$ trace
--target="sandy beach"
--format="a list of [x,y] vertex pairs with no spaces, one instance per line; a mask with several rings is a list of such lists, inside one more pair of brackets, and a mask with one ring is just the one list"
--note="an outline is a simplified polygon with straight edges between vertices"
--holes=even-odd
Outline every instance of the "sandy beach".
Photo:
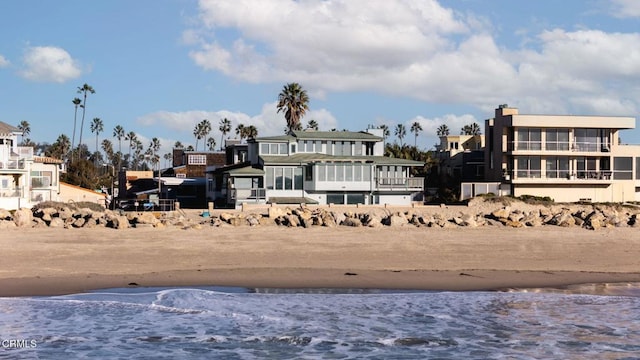
[[[0,237],[2,260],[0,267],[0,296],[50,295],[81,292],[94,289],[135,286],[227,286],[298,288],[357,288],[457,290],[497,290],[515,288],[560,288],[579,284],[640,282],[640,239],[637,229],[620,228],[595,231],[549,227],[515,229],[499,228],[455,229],[407,228],[285,228],[274,226],[248,227],[226,227],[200,229],[157,228],[116,230],[107,228],[85,229],[12,229],[3,231]],[[597,286],[594,291],[606,292],[606,286]]]

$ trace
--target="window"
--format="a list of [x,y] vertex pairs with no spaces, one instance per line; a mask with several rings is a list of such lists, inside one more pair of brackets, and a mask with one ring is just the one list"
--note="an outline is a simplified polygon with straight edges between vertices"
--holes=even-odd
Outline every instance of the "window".
[[359,204],[364,204],[365,200],[365,195],[363,194],[347,194],[347,204],[352,204],[350,205]]
[[283,188],[284,181],[283,176],[283,168],[275,168],[275,189],[280,190],[284,189]]
[[355,141],[354,151],[354,155],[357,156],[361,156],[362,154],[362,142],[358,141],[356,143]]
[[541,160],[540,156],[522,156],[517,158],[517,177],[524,178],[541,178]]
[[188,155],[188,164],[191,165],[206,165],[207,163],[206,155]]
[[322,141],[318,140],[315,143],[315,152],[320,153],[322,152]]
[[344,181],[344,165],[342,164],[337,164],[335,165],[336,171],[336,181]]
[[325,167],[327,167],[327,181],[335,181],[336,177],[335,176],[335,167],[333,164],[329,164]]
[[362,167],[363,172],[363,176],[362,181],[370,181],[371,179],[371,166],[367,165],[363,165],[363,169]]
[[334,142],[333,153],[333,155],[340,156],[344,155],[343,154],[343,150],[342,143],[340,142]]
[[361,164],[355,164],[353,167],[353,173],[354,181],[358,182],[362,181],[362,171],[363,165]]
[[284,168],[284,178],[285,182],[284,185],[284,189],[293,189],[293,169],[291,168]]
[[317,165],[317,181],[326,181],[326,165],[322,164],[321,165]]
[[352,154],[352,143],[350,142],[342,142],[342,148],[343,146],[342,155],[345,156],[351,156]]
[[597,178],[598,176],[596,169],[596,158],[590,157],[580,157],[576,159],[576,163],[577,177],[581,179]]
[[516,150],[541,150],[541,129],[537,128],[518,128],[517,131],[517,145]]
[[264,155],[269,154],[269,144],[265,143],[261,143],[260,146],[260,153]]
[[632,167],[633,167],[633,157],[614,157],[613,166],[614,164],[613,178],[617,180],[629,180],[633,179]]
[[[353,181],[353,167],[355,166],[352,164],[344,164],[345,180],[345,181],[349,182]],[[358,165],[355,165],[359,167],[359,163]]]
[[546,142],[545,144],[546,150],[555,151],[569,151],[569,129],[546,129]]
[[269,154],[279,154],[278,148],[278,144],[269,144],[270,147]]
[[640,157],[636,157],[636,175],[635,179],[637,180],[640,179]]
[[291,144],[291,154],[297,153],[296,152],[296,144],[294,143],[295,144]]
[[[279,144],[279,154],[282,155],[287,155],[287,151],[288,145],[287,143],[281,143],[283,144]],[[295,147],[292,147],[292,149],[295,153]]]
[[598,129],[575,129],[575,150],[580,151],[591,152],[598,151]]
[[546,160],[546,178],[568,178],[569,174],[569,157],[548,157]]
[[303,169],[300,167],[298,167],[293,169],[294,171],[294,189],[303,189]]
[[307,165],[305,169],[305,181],[312,181],[313,179],[313,165]]
[[274,169],[270,167],[267,167],[265,176],[266,178],[266,188],[269,189],[274,189]]
[[344,194],[327,194],[327,203],[332,204],[344,204]]

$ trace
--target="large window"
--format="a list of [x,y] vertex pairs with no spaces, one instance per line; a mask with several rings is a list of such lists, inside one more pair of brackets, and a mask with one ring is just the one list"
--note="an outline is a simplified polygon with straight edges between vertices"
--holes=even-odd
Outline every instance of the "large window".
[[[260,143],[260,155],[288,155],[288,143]],[[295,152],[295,147],[296,146],[292,147],[292,152]]]
[[265,170],[265,183],[267,189],[284,190],[298,190],[303,189],[303,169],[300,167],[267,167]]
[[576,159],[576,163],[577,177],[581,179],[598,178],[598,174],[596,170],[596,158],[592,157],[580,157]]
[[331,163],[327,164],[319,164],[315,165],[315,169],[317,172],[317,176],[316,181],[324,181],[355,182],[370,181],[371,177],[371,167],[369,164],[355,163]]
[[541,178],[541,160],[540,156],[522,156],[517,158],[517,177],[522,178]]
[[569,151],[569,129],[546,129],[546,140],[545,142],[546,150],[555,151]]
[[517,128],[517,146],[516,150],[541,150],[541,129],[537,128]]
[[546,160],[546,178],[568,178],[569,174],[569,157],[548,157]]
[[629,180],[633,179],[633,171],[632,173],[633,165],[633,157],[614,157],[613,166],[614,164],[613,178],[617,180]]
[[598,129],[575,129],[575,150],[578,151],[592,152],[599,151],[598,144]]

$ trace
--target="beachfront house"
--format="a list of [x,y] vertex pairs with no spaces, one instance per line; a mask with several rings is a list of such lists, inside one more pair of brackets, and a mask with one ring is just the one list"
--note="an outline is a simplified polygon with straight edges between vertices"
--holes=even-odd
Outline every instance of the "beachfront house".
[[61,160],[48,157],[34,156],[33,147],[23,146],[18,146],[18,136],[23,134],[18,128],[0,121],[0,208],[11,210],[26,207],[30,207],[42,201],[56,200],[60,191],[59,177],[62,165]]
[[630,117],[554,115],[539,115],[519,114],[518,109],[502,105],[495,112],[495,117],[485,121],[486,150],[485,181],[496,183],[495,189],[515,195],[547,196],[558,202],[575,202],[580,201],[611,202],[640,201],[640,146],[620,144],[620,131],[635,128],[635,119]]
[[343,131],[293,131],[285,135],[249,139],[247,143],[247,160],[208,171],[208,197],[221,200],[228,205],[237,206],[243,203],[377,204],[409,205],[414,201],[422,199],[425,178],[411,176],[411,168],[425,166],[422,162],[384,156],[382,129],[371,128],[361,132]]

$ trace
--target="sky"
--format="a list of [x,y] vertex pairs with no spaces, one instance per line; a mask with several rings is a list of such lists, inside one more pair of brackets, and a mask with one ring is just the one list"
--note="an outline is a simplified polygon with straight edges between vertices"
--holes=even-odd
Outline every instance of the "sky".
[[[370,126],[420,123],[423,129],[416,140],[410,132],[403,141],[428,151],[437,143],[436,128],[445,123],[455,135],[464,125],[476,122],[483,126],[499,104],[507,104],[526,114],[640,116],[640,1],[634,0],[281,0],[68,0],[6,0],[0,2],[0,121],[16,126],[23,120],[30,122],[32,141],[51,143],[62,133],[72,136],[76,90],[86,82],[96,90],[87,99],[83,140],[93,152],[96,136],[88,129],[92,118],[101,118],[105,127],[98,140],[112,139],[116,151],[119,145],[112,133],[116,124],[136,133],[147,148],[153,136],[160,140],[163,153],[169,152],[175,142],[196,146],[193,127],[204,118],[212,122],[212,136],[220,146],[219,120],[227,117],[233,124],[256,125],[260,136],[283,134],[286,122],[282,113],[277,113],[277,98],[285,83],[298,82],[310,96],[309,110],[302,121],[317,120],[321,130],[363,130]],[[640,144],[640,129],[622,131],[622,142]],[[127,153],[127,143],[123,141],[122,152]],[[393,133],[388,141],[397,141]],[[198,150],[205,148],[201,139]]]

